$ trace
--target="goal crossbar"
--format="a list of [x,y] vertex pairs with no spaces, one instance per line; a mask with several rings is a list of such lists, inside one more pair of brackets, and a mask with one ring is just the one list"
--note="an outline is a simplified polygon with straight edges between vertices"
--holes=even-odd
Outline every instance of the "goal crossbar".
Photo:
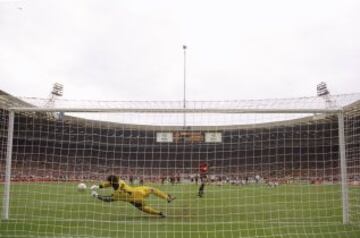
[[250,113],[338,113],[343,112],[343,108],[339,108],[325,109],[321,108],[309,109],[298,109],[294,108],[282,109],[269,109],[255,108],[231,109],[209,108],[205,108],[193,109],[189,108],[181,109],[172,109],[164,108],[166,109],[158,108],[43,108],[16,107],[8,109],[11,111],[18,112],[90,112],[123,113],[214,113],[227,114]]

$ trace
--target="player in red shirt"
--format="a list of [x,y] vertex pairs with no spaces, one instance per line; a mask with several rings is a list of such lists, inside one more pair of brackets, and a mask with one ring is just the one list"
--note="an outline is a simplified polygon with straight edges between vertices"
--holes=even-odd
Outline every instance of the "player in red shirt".
[[203,197],[204,193],[204,190],[207,177],[208,169],[208,164],[205,162],[201,162],[199,166],[199,171],[201,184],[199,188],[198,195],[199,197]]

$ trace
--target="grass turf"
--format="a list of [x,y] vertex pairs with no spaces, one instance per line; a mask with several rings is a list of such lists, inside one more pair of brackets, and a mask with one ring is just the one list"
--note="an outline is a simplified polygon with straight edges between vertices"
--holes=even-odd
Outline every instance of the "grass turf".
[[[83,192],[78,192],[74,183],[13,183],[11,187],[10,220],[0,222],[0,237],[62,237],[66,238],[75,237],[115,237],[146,238],[150,237],[179,238],[192,237],[196,238],[243,237],[294,237],[298,238],[309,237],[360,237],[360,188],[350,188],[350,213],[351,225],[342,225],[341,192],[339,185],[283,185],[273,189],[262,185],[249,185],[240,187],[232,185],[217,186],[213,185],[207,186],[205,197],[199,199],[196,195],[198,187],[190,184],[168,185],[149,184],[178,197],[175,201],[169,204],[165,201],[155,197],[149,197],[147,203],[167,214],[167,218],[160,218],[142,213],[128,203],[122,202],[105,203],[91,197],[89,191]],[[105,194],[112,193],[110,189],[101,191]],[[3,193],[3,185],[0,185],[0,192]]]

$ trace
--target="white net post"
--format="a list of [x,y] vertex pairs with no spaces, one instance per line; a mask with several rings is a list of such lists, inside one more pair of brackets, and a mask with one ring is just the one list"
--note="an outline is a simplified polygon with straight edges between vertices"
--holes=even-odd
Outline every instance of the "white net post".
[[10,193],[11,173],[12,152],[13,142],[14,121],[14,111],[10,111],[9,113],[8,128],[7,146],[6,157],[5,174],[4,189],[3,200],[2,215],[2,219],[4,220],[8,220],[9,218],[9,211]]
[[348,187],[347,170],[345,146],[345,142],[344,121],[344,113],[339,111],[338,116],[339,140],[339,146],[340,164],[341,178],[342,200],[342,208],[343,220],[343,224],[348,224],[349,222],[349,204]]

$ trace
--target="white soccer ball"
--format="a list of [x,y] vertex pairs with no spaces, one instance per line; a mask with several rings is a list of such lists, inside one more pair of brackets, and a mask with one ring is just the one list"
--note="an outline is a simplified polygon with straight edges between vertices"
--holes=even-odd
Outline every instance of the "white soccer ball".
[[78,189],[78,191],[82,192],[80,191],[85,191],[87,187],[85,183],[79,183],[77,187]]

